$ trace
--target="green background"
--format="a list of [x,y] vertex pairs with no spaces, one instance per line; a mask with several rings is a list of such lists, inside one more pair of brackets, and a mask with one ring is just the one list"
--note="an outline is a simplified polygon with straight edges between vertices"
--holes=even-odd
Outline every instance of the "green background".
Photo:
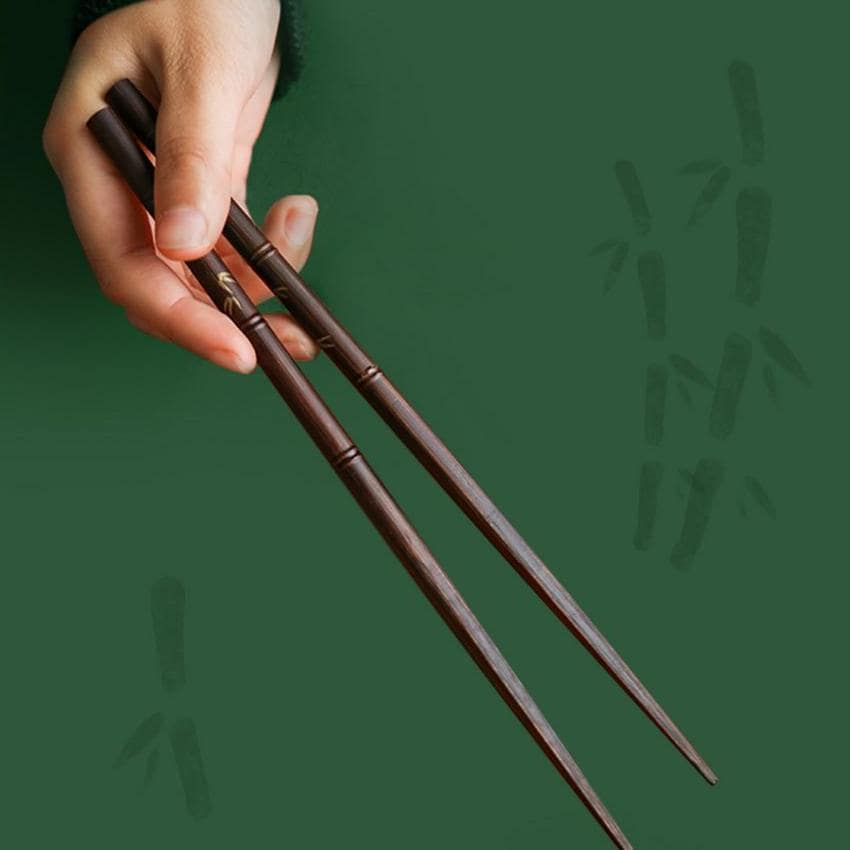
[[[312,191],[323,209],[308,279],[511,517],[717,770],[721,784],[708,788],[463,518],[325,359],[306,370],[395,493],[638,848],[680,850],[847,845],[848,355],[847,5],[821,0],[804,7],[766,2],[564,4],[552,2],[306,2],[309,65],[302,83],[271,111],[252,173],[251,207],[260,214],[279,193]],[[236,377],[137,333],[99,294],[68,223],[59,187],[42,156],[39,135],[65,56],[67,3],[10,7],[3,47],[2,491],[0,630],[3,672],[0,841],[21,850],[59,846],[124,847],[606,848],[605,837],[427,605],[261,375]],[[782,333],[812,376],[811,390],[783,375],[780,412],[769,401],[754,364],[733,437],[721,444],[707,437],[708,397],[697,393],[693,412],[673,398],[664,444],[652,455],[643,446],[643,370],[649,357],[678,350],[714,372],[727,332],[750,333],[762,323]],[[603,298],[604,258],[586,256],[591,245],[631,228],[611,167],[618,157],[636,162],[669,275],[670,338],[663,346],[647,341],[634,268]],[[734,185],[764,185],[775,201],[764,297],[755,310],[736,306],[734,196],[730,190],[698,229],[683,228],[702,179],[675,176],[681,163],[711,154],[733,164]],[[156,710],[190,715],[198,726],[214,809],[205,822],[191,820],[167,749],[153,786],[143,795],[141,758],[114,772],[112,762],[136,723]],[[159,685],[148,608],[149,585],[163,573],[181,578],[188,590],[186,690],[169,700]],[[728,470],[701,551],[687,572],[669,563],[685,504],[674,472],[706,454],[722,458]],[[725,67],[739,57],[756,69],[767,137],[767,163],[749,174],[742,168]],[[657,456],[667,467],[655,546],[643,554],[632,548],[638,465]],[[744,521],[735,507],[744,474],[759,477],[777,507],[775,521],[755,507]]]

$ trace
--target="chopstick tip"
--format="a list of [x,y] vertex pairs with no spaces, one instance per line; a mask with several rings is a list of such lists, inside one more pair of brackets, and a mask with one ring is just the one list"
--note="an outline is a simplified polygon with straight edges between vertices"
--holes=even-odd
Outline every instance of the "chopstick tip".
[[718,777],[708,765],[708,764],[701,760],[695,764],[699,772],[708,783],[713,786],[718,783]]

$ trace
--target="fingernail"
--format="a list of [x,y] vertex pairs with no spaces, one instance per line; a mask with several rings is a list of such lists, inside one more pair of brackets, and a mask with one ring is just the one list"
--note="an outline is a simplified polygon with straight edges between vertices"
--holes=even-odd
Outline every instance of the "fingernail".
[[290,355],[296,359],[301,360],[305,360],[312,359],[313,353],[313,346],[311,341],[300,336],[293,335],[282,339],[285,346]]
[[160,248],[172,250],[188,250],[203,247],[207,242],[207,222],[205,216],[196,209],[183,206],[167,210],[156,220],[156,238],[157,244]]
[[215,349],[210,354],[210,359],[217,365],[232,371],[238,372],[244,374],[248,374],[253,371],[254,364],[252,360],[247,358],[238,352],[228,349]]
[[286,239],[292,247],[300,247],[307,243],[312,233],[318,210],[314,204],[302,204],[292,208],[287,214],[284,226]]
[[297,346],[299,357],[304,360],[311,360],[315,355],[315,351],[311,342],[302,341],[296,344]]

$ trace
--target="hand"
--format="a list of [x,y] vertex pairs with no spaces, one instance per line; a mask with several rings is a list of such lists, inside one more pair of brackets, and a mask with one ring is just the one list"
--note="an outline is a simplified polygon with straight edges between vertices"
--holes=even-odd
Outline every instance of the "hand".
[[[90,25],[78,39],[44,129],[44,149],[63,186],[70,215],[89,262],[106,296],[123,308],[132,323],[145,332],[176,343],[230,370],[247,373],[256,365],[255,351],[241,332],[215,307],[180,261],[197,258],[215,247],[224,223],[231,195],[244,204],[251,153],[270,103],[278,69],[275,48],[279,9],[277,0],[147,0],[110,13]],[[159,101],[154,226],[88,131],[85,121],[100,108],[108,86],[122,78],[131,78],[154,102]],[[290,196],[277,201],[266,218],[265,234],[298,269],[309,255],[318,207],[310,196]],[[267,318],[293,357],[306,360],[318,353],[315,344],[293,320],[282,313]],[[270,297],[268,289],[226,245],[220,244],[223,257],[255,302]]]

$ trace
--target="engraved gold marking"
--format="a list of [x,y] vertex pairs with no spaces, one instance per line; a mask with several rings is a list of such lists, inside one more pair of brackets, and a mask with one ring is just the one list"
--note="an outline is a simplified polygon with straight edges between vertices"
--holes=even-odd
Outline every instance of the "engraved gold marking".
[[234,312],[239,309],[239,302],[230,284],[236,285],[236,282],[230,273],[226,272],[221,272],[216,275],[216,280],[219,287],[226,295],[222,308],[226,315],[233,318]]

